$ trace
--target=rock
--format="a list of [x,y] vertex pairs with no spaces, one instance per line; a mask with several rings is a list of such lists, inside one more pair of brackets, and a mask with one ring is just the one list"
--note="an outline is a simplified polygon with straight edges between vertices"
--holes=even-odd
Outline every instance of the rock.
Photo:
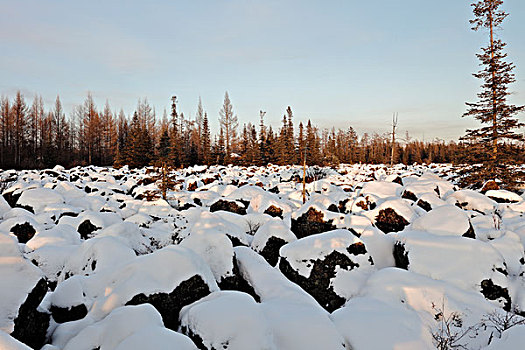
[[330,231],[336,229],[336,226],[332,224],[333,220],[324,221],[324,214],[314,208],[310,207],[305,213],[296,219],[292,218],[291,223],[291,229],[293,233],[298,237],[296,238],[301,238],[320,233]]
[[316,299],[322,307],[331,312],[342,306],[346,302],[346,298],[338,293],[335,289],[337,278],[347,278],[344,274],[340,275],[341,271],[348,272],[358,268],[364,268],[372,266],[373,262],[366,249],[363,242],[346,230],[335,230],[297,240],[282,247],[280,253],[279,269],[289,280],[297,284]]
[[397,241],[394,245],[393,255],[394,255],[395,262],[395,266],[402,269],[408,270],[409,265],[408,252],[406,252],[403,243]]
[[54,320],[58,323],[62,323],[67,322],[78,320],[84,318],[88,312],[87,307],[83,304],[78,305],[68,308],[59,307],[54,305],[50,306],[50,311]]
[[264,213],[269,215],[273,217],[280,217],[282,220],[283,216],[283,209],[279,208],[274,205],[270,205],[264,212]]
[[36,231],[34,227],[28,222],[24,222],[26,223],[14,225],[11,229],[11,233],[13,233],[18,239],[19,243],[25,243],[28,241],[35,235]]
[[381,209],[375,219],[375,226],[385,233],[396,232],[402,231],[409,223],[405,218],[396,213],[395,209],[389,208]]
[[481,292],[487,299],[492,300],[499,300],[503,299],[503,309],[510,312],[511,310],[511,299],[509,295],[508,289],[495,284],[491,279],[486,279],[481,282]]
[[213,203],[210,207],[210,212],[220,211],[218,210],[226,211],[242,215],[246,215],[246,208],[242,206],[236,201],[230,201],[222,199],[220,199]]
[[279,251],[281,247],[287,243],[284,239],[277,237],[271,236],[267,241],[263,249],[258,253],[272,266],[276,266],[279,256]]
[[168,328],[176,331],[179,326],[179,313],[182,308],[204,297],[211,293],[209,288],[200,275],[195,275],[188,280],[181,282],[171,293],[158,293],[146,295],[142,293],[135,296],[124,305],[138,305],[148,303],[154,306],[161,315],[165,326]]
[[246,293],[253,297],[257,302],[260,302],[260,298],[255,292],[253,288],[243,277],[240,273],[237,260],[234,256],[233,263],[233,275],[222,278],[218,283],[219,288],[222,290],[232,290]]
[[416,204],[423,209],[428,212],[428,211],[432,210],[431,204],[426,201],[422,199],[419,199]]
[[90,220],[85,220],[78,226],[77,230],[79,233],[82,239],[86,240],[86,239],[90,238],[91,234],[95,231],[101,229],[101,227],[98,227],[92,224]]
[[408,190],[404,190],[401,197],[405,199],[407,199],[413,201],[417,201],[418,198],[417,197],[414,193]]
[[40,279],[34,288],[28,295],[26,299],[19,309],[18,314],[14,321],[14,329],[11,336],[29,346],[36,349],[40,349],[46,342],[46,335],[48,327],[49,327],[50,315],[37,310],[48,290],[46,281],[44,279]]

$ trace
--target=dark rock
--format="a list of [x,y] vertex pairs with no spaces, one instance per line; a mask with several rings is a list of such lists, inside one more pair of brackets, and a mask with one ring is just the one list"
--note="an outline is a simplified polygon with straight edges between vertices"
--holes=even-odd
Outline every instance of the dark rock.
[[219,178],[218,174],[216,177],[210,177],[204,178],[200,181],[202,181],[204,185],[207,185],[214,182],[215,181]]
[[393,232],[397,232],[401,231],[409,224],[407,220],[395,212],[395,210],[391,208],[386,208],[379,211],[379,213],[376,217],[376,221],[375,223],[376,227],[385,233]]
[[413,201],[417,201],[417,196],[412,192],[407,190],[403,191],[401,198],[407,199]]
[[469,221],[469,229],[461,236],[474,239],[476,238],[475,235],[474,229],[471,223]]
[[330,205],[327,209],[327,210],[332,212],[339,213],[339,209],[338,206],[337,206],[334,204],[330,204]]
[[199,350],[210,350],[204,345],[203,340],[200,336],[194,332],[188,327],[183,326],[181,329],[182,333],[188,336],[193,342]]
[[399,176],[398,176],[393,180],[390,182],[401,184],[399,185],[403,185],[402,178]]
[[7,203],[13,208],[17,205],[16,204],[22,193],[21,192],[16,194],[14,192],[16,191],[9,191],[11,192],[7,192],[3,193],[3,196]]
[[239,205],[236,203],[237,202],[220,199],[219,200],[212,204],[210,208],[210,212],[220,211],[221,210],[230,212],[242,215],[246,215],[246,208]]
[[336,229],[336,226],[332,224],[333,220],[329,220],[325,222],[323,218],[324,217],[323,213],[313,208],[309,208],[308,211],[296,219],[292,218],[291,223],[291,231],[299,238],[306,237],[315,234],[330,231]]
[[40,279],[34,288],[28,295],[26,299],[19,309],[18,314],[14,321],[14,330],[11,334],[14,338],[35,349],[40,349],[46,342],[46,334],[49,326],[50,316],[49,314],[38,311],[37,308],[40,304],[48,290],[47,283],[44,279]]
[[64,308],[53,305],[50,308],[51,313],[53,318],[57,323],[61,323],[73,321],[81,319],[86,316],[88,312],[87,308],[84,304],[80,304],[69,308]]
[[20,205],[18,204],[15,206],[26,210],[34,214],[35,214],[33,207],[32,207],[28,205]]
[[286,241],[281,238],[271,236],[267,241],[263,249],[258,253],[272,266],[276,266],[278,261],[279,255],[279,251],[282,246],[287,243]]
[[59,173],[55,171],[51,170],[46,170],[44,171],[43,172],[43,173],[51,177],[58,177],[59,175]]
[[280,217],[282,220],[283,216],[283,210],[280,208],[273,205],[271,205],[263,212],[273,217]]
[[190,304],[210,294],[209,288],[200,275],[194,275],[193,277],[181,283],[170,293],[159,293],[151,294],[147,296],[142,293],[134,296],[126,305],[136,305],[148,303],[155,307],[162,317],[165,327],[177,331],[179,324],[179,314],[182,307]]
[[408,256],[408,252],[405,251],[405,249],[404,245],[400,242],[396,242],[394,246],[393,253],[394,258],[395,262],[395,266],[402,269],[408,270],[409,262]]
[[295,270],[291,266],[285,258],[281,257],[279,264],[279,268],[284,275],[291,281],[297,284],[316,299],[322,307],[326,309],[328,312],[332,312],[342,306],[346,300],[340,296],[336,294],[332,286],[330,286],[330,280],[336,276],[336,267],[348,270],[351,270],[360,266],[351,260],[345,255],[336,251],[334,251],[322,259],[310,260],[313,266],[309,277],[307,278],[301,275]]
[[347,204],[350,200],[350,198],[348,198],[344,200],[339,202],[338,207],[340,213],[347,213],[346,206]]
[[371,202],[368,196],[365,198],[366,197],[362,197],[356,200],[356,205],[364,210],[372,210],[376,207],[376,203],[372,201]]
[[196,205],[201,206],[203,205],[201,200],[198,198],[194,198],[193,201]]
[[267,191],[271,193],[277,194],[279,193],[279,189],[278,186],[276,186],[272,188]]
[[218,285],[221,290],[233,290],[242,292],[246,293],[250,295],[254,298],[256,302],[260,302],[260,298],[255,292],[253,288],[242,276],[239,271],[237,259],[234,256],[233,261],[233,276],[223,277],[219,282],[218,280]]
[[79,233],[82,239],[86,240],[86,239],[90,238],[90,235],[95,231],[100,229],[102,228],[94,226],[89,220],[85,220],[78,226],[77,231]]
[[504,310],[509,311],[511,310],[511,299],[508,292],[508,289],[494,284],[492,280],[486,279],[481,282],[481,292],[487,299],[492,300],[496,300],[502,298],[506,301],[505,302],[503,308]]
[[18,224],[11,228],[10,232],[14,234],[18,239],[19,243],[26,243],[35,235],[36,231],[32,225],[28,222],[26,222],[22,224]]
[[518,203],[518,201],[517,200],[513,200],[505,198],[491,196],[487,196],[491,199],[498,203]]
[[64,212],[60,214],[59,218],[60,218],[64,216],[76,217],[80,214],[72,212],[71,212]]
[[242,242],[239,238],[232,236],[228,234],[225,235],[230,239],[231,243],[232,241],[232,246],[235,247],[242,246],[246,246],[246,244]]
[[178,210],[181,211],[187,210],[191,208],[193,208],[196,206],[193,204],[188,202],[183,205],[178,207]]
[[427,212],[432,210],[431,204],[421,199],[419,199],[416,204]]

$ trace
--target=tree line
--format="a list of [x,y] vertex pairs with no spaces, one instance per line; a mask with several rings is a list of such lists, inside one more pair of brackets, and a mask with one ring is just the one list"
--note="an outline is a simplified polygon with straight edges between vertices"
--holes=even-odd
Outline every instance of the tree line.
[[[228,93],[225,94],[223,105],[219,113],[219,131],[215,135],[211,134],[208,115],[200,100],[194,118],[188,118],[177,110],[177,99],[173,97],[171,103],[171,111],[158,118],[154,109],[146,99],[140,99],[132,116],[127,116],[121,109],[118,113],[112,110],[107,101],[101,110],[96,105],[91,94],[66,117],[59,95],[52,107],[46,111],[42,98],[37,95],[29,105],[19,90],[12,99],[5,96],[0,98],[0,167],[4,169],[11,168],[46,168],[59,164],[69,167],[89,164],[140,167],[161,162],[172,167],[180,167],[201,164],[265,165],[269,163],[284,165],[289,164],[302,164],[305,156],[307,165],[334,165],[340,163],[390,163],[393,147],[396,161],[405,164],[439,162],[456,163],[477,161],[471,157],[473,146],[471,140],[447,143],[441,140],[426,142],[411,139],[407,133],[404,138],[396,137],[402,142],[392,142],[391,133],[366,133],[359,136],[351,125],[346,129],[322,129],[312,124],[310,120],[294,125],[294,116],[291,107],[287,108],[278,127],[265,124],[265,112],[260,111],[258,123],[248,123],[240,126]],[[516,162],[524,162],[523,144],[508,144]]]

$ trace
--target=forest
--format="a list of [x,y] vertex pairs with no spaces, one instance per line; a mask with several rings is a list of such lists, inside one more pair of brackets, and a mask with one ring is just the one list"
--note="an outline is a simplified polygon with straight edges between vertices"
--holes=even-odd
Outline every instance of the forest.
[[[445,142],[438,139],[425,142],[411,138],[409,134],[397,135],[393,143],[392,133],[358,135],[350,123],[347,129],[322,129],[307,120],[296,125],[291,107],[286,108],[280,126],[265,125],[265,112],[260,111],[260,119],[240,126],[227,91],[219,115],[220,131],[213,136],[210,130],[208,113],[204,111],[200,99],[194,118],[188,118],[177,110],[177,99],[172,97],[169,117],[166,112],[159,118],[147,99],[139,99],[136,109],[130,117],[122,111],[114,112],[107,101],[102,109],[97,107],[91,94],[67,117],[58,95],[52,108],[46,109],[42,97],[36,95],[30,105],[19,90],[14,97],[3,96],[0,100],[0,168],[9,169],[47,168],[59,164],[69,168],[79,165],[123,166],[140,167],[161,162],[175,168],[199,164],[264,165],[270,163],[281,165],[290,164],[302,164],[305,157],[307,165],[336,165],[340,163],[416,163],[475,163],[477,159],[475,150],[477,145],[472,141]],[[502,146],[516,163],[523,163],[525,159],[522,143],[509,143]]]

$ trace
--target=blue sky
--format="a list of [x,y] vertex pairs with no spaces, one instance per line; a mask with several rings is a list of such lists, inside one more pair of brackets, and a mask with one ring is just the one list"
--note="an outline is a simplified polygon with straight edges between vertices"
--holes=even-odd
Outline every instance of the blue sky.
[[[52,1],[0,0],[0,94],[12,96],[19,88],[30,103],[35,93],[41,94],[49,107],[59,93],[67,113],[83,101],[88,91],[92,92],[98,107],[102,108],[107,97],[112,108],[132,113],[139,98],[147,97],[160,116],[164,108],[169,108],[169,97],[177,94],[185,116],[195,116],[199,95],[215,129],[224,93],[228,91],[241,124],[247,122],[258,123],[259,109],[267,111],[267,121],[277,127],[287,105],[292,106],[296,123],[310,119],[321,127],[354,127],[359,133],[388,130],[393,112],[399,112],[399,130],[419,139],[455,139],[477,123],[459,116],[465,111],[464,101],[475,101],[480,83],[470,74],[478,70],[475,54],[487,40],[485,33],[471,31],[468,21],[471,17],[470,1],[446,0],[437,1],[419,0],[341,0],[309,1],[305,0],[139,1]],[[517,67],[511,102],[525,105],[525,0],[506,0],[503,7],[511,13],[498,35],[508,43],[507,52]]]

